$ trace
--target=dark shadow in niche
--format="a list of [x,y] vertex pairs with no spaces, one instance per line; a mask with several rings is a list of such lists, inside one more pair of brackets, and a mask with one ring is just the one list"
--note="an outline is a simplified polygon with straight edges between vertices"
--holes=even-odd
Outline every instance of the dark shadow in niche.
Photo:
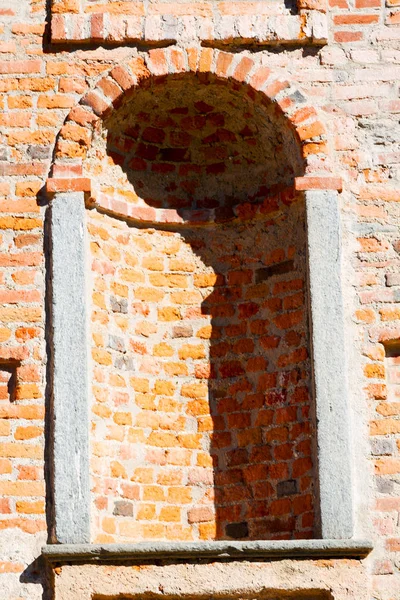
[[[179,232],[206,268],[206,273],[193,276],[193,290],[198,302],[184,301],[183,321],[171,326],[170,336],[191,344],[204,341],[208,346],[209,362],[193,356],[194,372],[190,374],[196,383],[208,386],[208,394],[188,395],[187,411],[197,422],[198,431],[208,438],[213,470],[212,492],[189,511],[189,520],[205,530],[215,517],[215,539],[253,540],[313,537],[312,417],[311,413],[308,321],[305,275],[305,223],[303,199],[293,192],[294,177],[304,174],[300,150],[292,129],[279,108],[242,85],[213,78],[201,82],[192,75],[168,79],[140,91],[116,111],[107,123],[107,153],[147,206],[173,209],[189,220],[203,209],[213,210],[214,222],[203,226],[181,226]],[[211,316],[211,331],[201,333],[199,323],[204,316]],[[216,276],[211,283],[206,276],[211,270]],[[258,218],[251,218],[256,204]]]
[[302,159],[294,133],[278,106],[245,85],[208,76],[203,83],[191,73],[184,76],[158,79],[148,88],[141,89],[118,109],[105,124],[107,131],[107,155],[126,175],[134,193],[149,207],[175,209],[186,219],[192,210],[215,209],[218,218],[226,218],[233,205],[242,202],[261,203],[276,188],[293,187],[294,177],[303,174]]
[[[209,366],[203,361],[195,361],[195,375],[199,383],[207,382],[209,407],[201,397],[189,400],[187,412],[197,418],[198,431],[209,437],[213,468],[213,487],[216,528],[216,539],[250,540],[313,537],[312,418],[311,412],[308,319],[305,276],[305,234],[304,203],[299,199],[290,206],[280,205],[280,216],[276,219],[240,224],[229,224],[181,230],[182,235],[205,267],[211,267],[215,280],[212,292],[206,295],[207,275],[194,275],[194,293],[202,294],[201,315],[211,317],[211,331],[202,333],[195,307],[188,305],[183,322],[172,327],[171,338],[186,338],[189,344],[210,336],[208,350]],[[199,528],[206,527],[207,515],[203,498],[193,509],[193,523],[199,518]],[[209,423],[208,410],[213,418]]]

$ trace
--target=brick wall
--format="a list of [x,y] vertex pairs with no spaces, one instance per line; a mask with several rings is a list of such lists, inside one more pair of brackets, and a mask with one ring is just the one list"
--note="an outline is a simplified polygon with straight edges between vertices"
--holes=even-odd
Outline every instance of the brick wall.
[[[173,232],[149,230],[136,231],[124,226],[116,226],[108,216],[90,219],[94,282],[92,327],[94,369],[93,480],[97,541],[156,539],[274,539],[312,536],[313,514],[307,315],[304,292],[304,223],[299,206],[292,207],[284,224],[263,221],[243,226],[239,225]],[[289,246],[280,248],[283,237]],[[254,238],[260,251],[254,251]]]
[[[205,376],[209,357],[214,368],[223,372],[226,322],[218,324],[214,311],[223,306],[218,289],[238,287],[243,297],[256,282],[257,270],[294,260],[294,271],[267,280],[268,298],[234,298],[235,318],[250,304],[258,312],[245,317],[246,333],[232,336],[229,362],[241,371],[254,362],[248,393],[257,404],[258,384],[266,360],[279,385],[285,368],[278,365],[278,351],[263,347],[263,339],[278,337],[288,356],[307,345],[304,301],[299,289],[287,290],[285,283],[304,279],[304,246],[286,222],[257,219],[255,227],[267,245],[262,256],[252,250],[248,227],[242,228],[241,248],[227,254],[240,257],[239,264],[215,263],[223,249],[211,258],[201,229],[189,234],[137,229],[92,211],[88,219],[93,265],[93,499],[94,537],[105,540],[169,537],[226,536],[225,504],[210,500],[218,475],[223,497],[229,480],[234,491],[236,469],[214,467],[220,450],[207,429],[216,421],[200,390],[208,388],[217,402],[213,380]],[[327,134],[314,129],[302,150],[315,170],[342,176],[343,268],[349,345],[357,532],[374,540],[375,549],[367,564],[372,597],[383,600],[399,599],[399,478],[400,474],[397,341],[400,335],[399,294],[399,124],[399,49],[398,8],[392,3],[332,0],[327,12],[329,45],[275,47],[266,39],[257,53],[248,48],[255,40],[252,22],[234,24],[236,35],[231,75],[243,57],[251,58],[275,78],[293,83],[320,114]],[[46,199],[43,189],[50,170],[56,137],[71,107],[109,71],[139,54],[135,45],[114,47],[118,40],[109,35],[109,47],[73,43],[68,47],[51,45],[45,3],[25,0],[17,5],[7,0],[0,8],[0,125],[1,129],[0,182],[0,359],[2,367],[0,381],[0,587],[6,600],[41,598],[45,576],[34,563],[46,538],[44,466],[44,421],[46,385],[44,220]],[[224,414],[217,440],[234,435],[235,445],[251,431],[250,450],[257,448],[259,439],[284,471],[273,479],[270,458],[258,463],[246,455],[244,472],[255,474],[271,494],[261,507],[281,523],[296,519],[292,527],[257,530],[242,512],[235,523],[249,522],[250,536],[311,535],[312,507],[309,501],[308,396],[298,391],[308,387],[308,362],[295,367],[286,399],[267,393],[261,406]],[[196,313],[189,331],[190,319],[163,321],[157,316],[165,297],[181,292],[185,301],[189,290],[196,302],[176,304],[176,315]],[[59,146],[59,157],[67,173],[76,156],[83,154],[82,131],[65,131],[70,148]],[[113,143],[110,188],[121,190],[127,177],[116,159],[125,130]],[[206,181],[208,159],[201,161],[201,178],[188,176],[185,194],[178,196],[179,202],[204,201],[204,196],[192,192],[197,181]],[[199,418],[183,409],[195,400],[182,394],[186,376],[189,385],[197,384],[204,413]],[[158,147],[156,163],[173,166],[175,184],[185,162],[164,160],[165,139],[153,138],[143,142]],[[173,127],[155,125],[153,108],[148,122],[141,120],[139,136],[165,135],[169,142]],[[99,183],[107,139],[91,148],[86,169],[98,168],[95,179]],[[141,436],[138,447],[152,453],[166,467],[129,455],[135,435]],[[232,249],[234,224],[209,227],[221,237],[219,244]],[[175,244],[178,259],[193,265],[193,271],[171,268],[174,255],[158,249]],[[177,423],[202,422],[198,431],[184,431],[187,449],[178,438]],[[238,135],[240,104],[236,99],[231,122],[219,127]],[[171,448],[150,447],[151,428],[168,438]],[[296,495],[279,496],[278,482],[297,479]],[[302,437],[277,442],[280,428],[288,432],[303,425]],[[230,273],[250,271],[248,283],[233,284]],[[174,488],[196,500],[179,503],[168,493]],[[130,311],[136,305],[135,328],[121,309],[127,300]],[[265,332],[252,333],[260,314],[269,323]],[[187,47],[198,47],[197,15],[192,16],[195,27]],[[239,148],[241,157],[247,137],[243,135],[239,142],[227,141],[229,150]],[[191,463],[181,467],[166,460],[167,452]],[[301,197],[289,209],[302,222]],[[150,289],[161,300],[139,298],[141,288]],[[195,117],[195,109],[181,118],[178,129],[192,136],[182,119]],[[272,169],[289,155],[283,143]],[[213,142],[216,154],[226,152],[225,139]],[[257,484],[248,481],[241,485],[245,498]],[[135,148],[128,160],[150,160]],[[136,371],[131,374],[124,356],[130,352]],[[163,199],[164,207],[178,208],[176,198]],[[159,478],[164,471],[178,478],[162,483]],[[209,324],[218,337],[198,337],[200,329],[210,334]],[[200,456],[202,481],[185,482],[197,475]],[[277,179],[290,183],[293,174],[282,172]],[[133,410],[131,399],[151,402]],[[177,326],[191,337],[172,337]],[[195,347],[202,353],[200,359],[186,355]],[[159,403],[181,409],[159,412]],[[257,520],[258,499],[252,497],[251,506]],[[219,188],[221,174],[214,173],[213,189]],[[238,423],[250,421],[251,430],[233,426]],[[226,51],[233,49],[228,35],[223,42]],[[241,348],[242,340],[250,340],[248,354]],[[158,364],[159,373],[140,371]],[[250,69],[241,76],[248,82],[254,72]],[[119,358],[122,369],[106,364]],[[146,489],[163,500],[144,497]],[[211,164],[229,165],[223,156]],[[282,243],[281,232],[293,232]],[[178,282],[187,284],[188,288],[170,287]],[[233,406],[241,392],[231,394]],[[279,88],[274,101],[282,103]],[[285,327],[293,317],[299,323]],[[209,96],[203,101],[215,108]],[[252,174],[262,171],[256,163]],[[218,100],[229,102],[228,93]],[[245,156],[252,157],[251,143]],[[169,376],[168,368],[180,370]],[[265,414],[265,424],[256,423]]]

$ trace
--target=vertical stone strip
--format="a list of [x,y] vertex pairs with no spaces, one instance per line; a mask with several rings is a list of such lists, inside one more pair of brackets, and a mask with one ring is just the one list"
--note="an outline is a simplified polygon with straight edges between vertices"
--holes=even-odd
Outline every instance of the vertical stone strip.
[[88,403],[87,335],[85,279],[85,208],[83,192],[56,194],[51,204],[50,215],[52,255],[51,262],[51,302],[53,402],[53,467],[55,538],[58,543],[81,543],[90,541],[89,432]]
[[337,192],[333,191],[305,191],[308,235],[308,264],[311,313],[311,332],[314,385],[317,427],[317,457],[320,503],[321,534],[324,539],[350,538],[353,532],[350,432],[345,353],[343,297],[341,286],[341,239]]

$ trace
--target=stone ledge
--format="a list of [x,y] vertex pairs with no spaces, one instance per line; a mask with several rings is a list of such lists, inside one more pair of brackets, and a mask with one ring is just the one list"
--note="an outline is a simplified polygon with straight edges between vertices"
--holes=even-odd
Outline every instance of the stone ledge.
[[71,563],[94,562],[109,562],[182,559],[186,560],[208,558],[215,560],[238,559],[287,559],[296,558],[300,559],[321,558],[351,558],[360,559],[365,558],[373,548],[371,541],[365,540],[343,539],[333,540],[313,540],[253,541],[249,542],[225,541],[199,542],[142,542],[134,544],[61,544],[47,545],[42,548],[42,554],[48,563],[66,562]]
[[162,15],[143,16],[139,15],[118,15],[98,13],[84,14],[53,14],[51,21],[51,43],[56,44],[100,44],[107,45],[136,44],[145,43],[151,45],[185,43],[197,41],[207,45],[232,45],[236,46],[249,45],[263,46],[278,45],[323,45],[327,43],[327,18],[324,13],[313,10],[302,10],[301,14],[255,15],[246,18],[241,15],[222,16],[216,21],[210,16],[197,16],[193,17]]

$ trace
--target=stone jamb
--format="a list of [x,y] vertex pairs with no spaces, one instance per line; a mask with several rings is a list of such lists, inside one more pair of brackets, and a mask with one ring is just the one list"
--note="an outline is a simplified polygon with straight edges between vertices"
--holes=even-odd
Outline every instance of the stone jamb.
[[[325,128],[313,106],[307,105],[305,97],[287,81],[276,80],[267,68],[257,64],[254,60],[208,48],[196,49],[167,48],[151,50],[145,60],[139,57],[113,69],[71,111],[57,139],[53,175],[47,182],[48,194],[57,194],[52,202],[53,302],[53,336],[55,437],[58,441],[54,448],[56,515],[56,540],[60,543],[88,542],[89,529],[88,402],[85,297],[85,268],[83,236],[85,215],[84,192],[90,192],[90,182],[82,176],[84,159],[91,142],[94,129],[129,94],[142,85],[148,85],[151,79],[193,71],[201,78],[207,78],[209,72],[247,86],[249,96],[261,92],[267,102],[276,102],[294,128],[302,146],[312,145],[316,154],[327,152]],[[353,536],[353,516],[350,459],[350,432],[345,424],[349,423],[344,342],[343,307],[340,274],[341,241],[337,192],[341,187],[341,179],[313,172],[313,163],[306,160],[306,177],[297,178],[295,188],[305,191],[308,235],[308,261],[311,307],[313,363],[317,427],[317,443],[320,496],[320,531],[323,538],[347,539]],[[74,143],[78,132],[81,142],[80,157],[72,162],[63,158],[66,145]],[[81,378],[68,376],[68,357],[74,357]],[[71,277],[73,284],[72,294],[76,301],[71,302],[71,288],[66,288],[66,280]],[[80,502],[70,496],[79,488]],[[69,447],[75,460],[65,459]],[[69,416],[62,424],[60,417],[66,410]],[[127,217],[141,221],[139,216],[126,213]],[[81,324],[78,332],[76,325],[77,317]]]
[[341,245],[340,220],[337,192],[330,190],[305,191],[307,235],[308,270],[313,379],[316,417],[316,450],[318,474],[320,532],[323,539],[351,538],[353,533],[353,513],[350,434],[344,327],[344,312],[341,282]]
[[89,427],[88,344],[86,291],[85,206],[83,192],[57,193],[50,205],[51,267],[50,277],[51,299],[51,324],[52,412],[52,469],[54,513],[53,534],[58,543],[90,542]]

